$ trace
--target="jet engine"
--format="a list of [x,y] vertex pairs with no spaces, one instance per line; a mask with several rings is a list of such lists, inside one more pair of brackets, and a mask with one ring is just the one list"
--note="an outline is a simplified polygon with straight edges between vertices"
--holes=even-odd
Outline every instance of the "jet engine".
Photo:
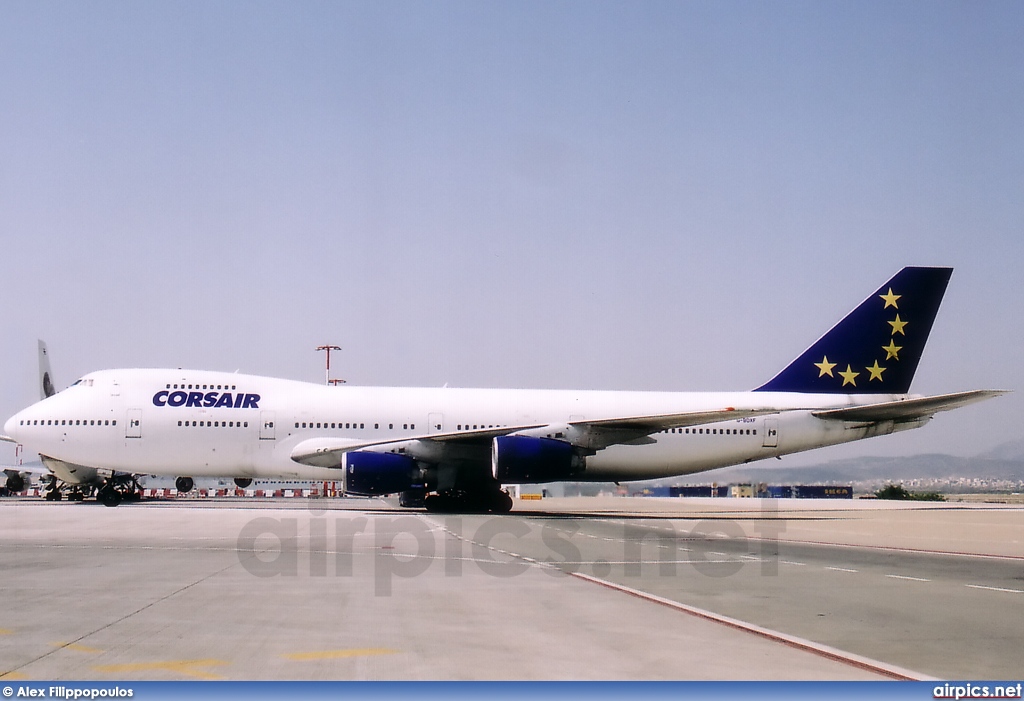
[[378,496],[407,491],[413,486],[419,472],[416,461],[407,456],[389,453],[380,453],[368,451],[346,452],[343,457],[342,493],[363,496]]
[[23,491],[26,485],[24,477],[16,472],[12,471],[7,473],[6,488],[12,493],[17,493]]
[[190,477],[183,476],[176,478],[175,485],[178,492],[185,493],[190,492],[194,486],[194,480]]
[[494,438],[492,444],[492,473],[495,479],[502,483],[539,483],[567,479],[583,471],[585,467],[585,459],[572,444],[560,440],[527,436],[509,435]]
[[240,489],[245,489],[249,487],[252,483],[252,478],[234,478],[234,484]]

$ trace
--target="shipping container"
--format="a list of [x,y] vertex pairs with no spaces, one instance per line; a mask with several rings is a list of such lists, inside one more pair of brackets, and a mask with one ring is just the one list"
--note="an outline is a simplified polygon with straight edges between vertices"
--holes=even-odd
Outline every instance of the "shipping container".
[[700,486],[682,486],[670,487],[672,496],[679,497],[727,497],[730,489],[726,486],[698,485]]
[[639,491],[633,492],[633,496],[658,497],[666,497],[675,496],[670,491],[674,488],[666,487],[646,487]]
[[812,498],[853,499],[853,486],[804,485],[793,486],[793,496],[799,498]]

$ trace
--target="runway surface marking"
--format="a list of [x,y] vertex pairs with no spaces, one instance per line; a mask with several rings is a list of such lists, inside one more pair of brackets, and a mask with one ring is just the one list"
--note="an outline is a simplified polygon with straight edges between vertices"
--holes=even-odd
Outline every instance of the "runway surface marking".
[[850,573],[856,573],[859,571],[855,569],[844,568],[831,566],[826,566],[825,569],[834,571],[838,571]]
[[[180,594],[238,565],[232,562],[231,564],[185,585],[166,595],[144,605],[135,610],[106,623],[89,632],[84,633],[64,646],[52,650],[20,664],[9,673],[14,673],[19,669],[35,663],[56,653],[67,646],[76,644],[85,639],[102,631],[106,630]],[[219,679],[223,677],[214,675],[209,677],[198,677],[201,678]],[[213,660],[217,664],[227,664],[218,660]],[[179,661],[165,664],[181,664]],[[257,555],[250,556],[255,559]]]
[[295,661],[309,661],[358,657],[379,655],[398,654],[397,650],[385,648],[366,648],[362,649],[352,649],[330,650],[283,654],[283,658]]
[[781,538],[765,538],[754,536],[746,536],[747,540],[796,545],[813,545],[842,548],[855,548],[916,554],[935,555],[946,555],[960,557],[990,559],[1020,561],[1024,560],[1024,556],[971,553],[967,552],[900,547],[860,544],[841,543],[807,540],[797,540]]
[[707,620],[715,622],[762,637],[836,661],[897,680],[916,681],[933,680],[934,678],[915,672],[840,650],[808,640],[751,624],[625,586],[578,572],[568,572],[571,576],[609,588]]
[[[805,639],[790,635],[735,619],[586,574],[570,571],[566,572],[552,563],[540,562],[515,553],[509,553],[488,544],[481,543],[444,528],[449,535],[463,541],[525,561],[537,566],[559,570],[570,576],[614,590],[691,615],[798,649],[838,662],[896,680],[919,681],[931,680],[935,678],[876,660],[850,653]],[[558,565],[573,564],[559,561]],[[736,560],[725,560],[724,562],[736,562]]]
[[94,666],[93,669],[101,672],[115,674],[128,672],[151,671],[167,671],[190,677],[207,680],[216,680],[225,679],[223,677],[197,668],[229,665],[226,661],[214,659],[201,659],[199,660],[187,660],[107,665]]
[[51,644],[57,648],[70,650],[87,653],[101,653],[105,651],[100,649],[79,644],[72,642],[55,642]]
[[1020,590],[1007,588],[994,587],[981,585],[968,584],[964,586],[971,588],[985,590],[1008,593],[1024,593],[1024,590]]
[[929,582],[932,580],[928,579],[909,576],[890,574],[888,574],[884,577],[903,580],[922,582]]

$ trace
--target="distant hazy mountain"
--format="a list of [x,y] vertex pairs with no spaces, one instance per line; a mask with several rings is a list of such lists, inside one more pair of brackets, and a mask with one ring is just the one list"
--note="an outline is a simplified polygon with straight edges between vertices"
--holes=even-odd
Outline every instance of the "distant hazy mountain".
[[978,457],[1000,460],[1017,460],[1024,461],[1024,439],[1017,440],[1004,443],[991,450],[984,453]]

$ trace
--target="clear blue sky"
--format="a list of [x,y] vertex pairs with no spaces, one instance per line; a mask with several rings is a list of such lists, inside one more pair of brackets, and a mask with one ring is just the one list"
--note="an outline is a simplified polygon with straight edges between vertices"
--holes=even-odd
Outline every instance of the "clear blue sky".
[[[1016,2],[470,2],[10,2],[0,5],[0,233],[3,253],[0,412],[5,418],[37,398],[35,339],[48,340],[60,386],[93,369],[145,366],[214,368],[321,381],[323,342],[343,345],[337,374],[359,384],[691,390],[748,389],[766,380],[904,264],[949,265],[957,268],[913,389],[920,392],[1022,387],[1024,335],[1024,3]],[[927,428],[823,455],[929,453],[975,454],[1022,435],[1024,400],[1019,393],[940,417]]]

